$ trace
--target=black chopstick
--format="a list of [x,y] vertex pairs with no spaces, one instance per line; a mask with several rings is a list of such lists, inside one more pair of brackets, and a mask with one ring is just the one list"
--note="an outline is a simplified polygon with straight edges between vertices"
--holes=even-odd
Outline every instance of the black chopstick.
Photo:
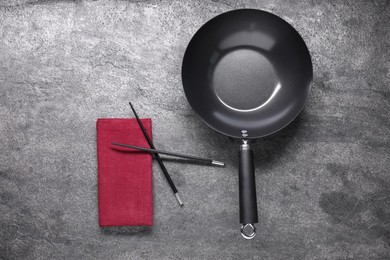
[[[160,157],[158,153],[154,153],[154,155],[168,182],[174,194],[180,205],[181,206],[183,206],[184,205],[178,193],[178,191],[171,178]],[[148,144],[149,144],[150,148],[155,149],[155,148],[150,138],[136,112],[134,108],[131,103],[130,101],[129,104],[131,108],[144,135],[147,140]]]
[[211,159],[204,158],[195,156],[189,155],[180,154],[166,151],[154,149],[152,149],[136,146],[125,144],[114,142],[110,143],[113,145],[129,148],[135,149],[147,152],[154,154],[158,153],[159,154],[163,154],[171,156],[183,158],[193,160],[204,162],[209,164],[211,165],[224,166],[226,165],[222,162]]

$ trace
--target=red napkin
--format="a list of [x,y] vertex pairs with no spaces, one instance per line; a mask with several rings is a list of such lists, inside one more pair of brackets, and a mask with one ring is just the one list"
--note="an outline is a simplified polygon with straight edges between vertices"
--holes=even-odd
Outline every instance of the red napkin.
[[[114,119],[102,118],[97,120],[97,145],[98,167],[98,192],[99,224],[101,227],[112,226],[153,226],[153,205],[152,182],[152,157],[149,153],[135,151],[125,152],[127,149],[112,145],[111,142],[115,142],[129,144],[144,147],[149,147],[146,139],[136,119]],[[151,123],[151,118],[141,119],[149,136],[152,136]]]

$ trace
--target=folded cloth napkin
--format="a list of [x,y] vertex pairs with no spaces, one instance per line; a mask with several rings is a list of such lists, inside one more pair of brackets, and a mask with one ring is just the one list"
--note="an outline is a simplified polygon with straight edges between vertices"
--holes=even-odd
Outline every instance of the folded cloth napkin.
[[[99,118],[96,123],[97,131],[98,180],[98,200],[99,224],[101,227],[114,226],[153,226],[153,202],[152,179],[152,155],[144,152],[130,151],[124,148],[113,146],[110,142],[115,142],[129,144],[144,147],[149,147],[146,139],[136,119],[119,119]],[[151,118],[141,119],[149,136],[152,136],[151,123]]]

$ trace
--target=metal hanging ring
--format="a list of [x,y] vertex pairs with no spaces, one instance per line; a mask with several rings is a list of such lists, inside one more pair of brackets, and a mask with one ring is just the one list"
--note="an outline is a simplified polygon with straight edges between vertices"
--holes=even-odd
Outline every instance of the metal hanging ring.
[[[241,227],[241,235],[246,239],[253,239],[256,235],[256,229],[253,224],[249,224],[250,223],[246,224],[243,224]],[[248,227],[250,227],[252,231],[252,233],[248,234],[245,232],[245,229]]]

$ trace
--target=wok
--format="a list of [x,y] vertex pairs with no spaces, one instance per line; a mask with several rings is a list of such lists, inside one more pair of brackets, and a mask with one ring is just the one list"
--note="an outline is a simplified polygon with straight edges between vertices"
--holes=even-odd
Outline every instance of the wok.
[[253,154],[250,140],[266,136],[276,132],[288,125],[303,109],[309,93],[313,76],[312,64],[310,54],[306,45],[299,33],[288,23],[278,16],[265,11],[250,9],[240,9],[221,14],[207,22],[198,30],[190,41],[184,55],[182,66],[182,82],[186,97],[191,107],[207,125],[219,133],[242,140],[239,151],[239,190],[241,234],[248,239],[255,237],[256,232],[254,225],[258,220]]

